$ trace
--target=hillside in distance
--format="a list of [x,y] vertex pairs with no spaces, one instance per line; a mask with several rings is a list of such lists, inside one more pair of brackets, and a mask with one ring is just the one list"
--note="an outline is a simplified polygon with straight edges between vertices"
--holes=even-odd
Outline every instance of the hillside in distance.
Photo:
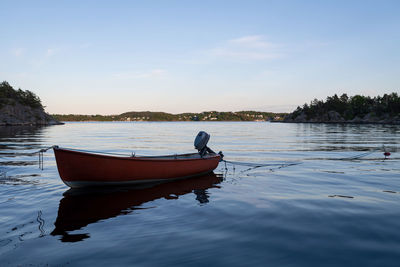
[[173,114],[162,112],[156,112],[145,111],[141,112],[128,112],[117,115],[85,115],[69,114],[70,115],[55,114],[51,115],[60,121],[258,121],[281,120],[288,113],[276,113],[266,112],[250,111],[228,112],[209,111],[198,113],[189,113]]

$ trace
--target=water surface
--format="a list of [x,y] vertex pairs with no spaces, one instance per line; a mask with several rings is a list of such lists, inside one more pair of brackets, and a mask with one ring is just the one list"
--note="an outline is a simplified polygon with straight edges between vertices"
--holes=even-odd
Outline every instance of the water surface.
[[[1,127],[0,134],[0,265],[100,266],[119,265],[160,266],[182,265],[241,266],[398,266],[400,258],[400,158],[398,154],[400,139],[400,126],[320,124],[276,124],[260,122],[140,122],[114,123],[68,123],[64,125],[40,128]],[[44,154],[44,171],[38,169],[38,156],[29,154],[54,144],[65,147],[140,155],[158,155],[193,152],[193,138],[201,129],[211,133],[210,147],[216,151],[223,150],[226,160],[262,164],[267,166],[257,168],[221,163],[213,175],[151,186],[105,190],[70,190],[59,178],[53,152]],[[393,153],[389,160],[384,160],[381,149],[383,145]],[[290,167],[287,163],[300,163]]]

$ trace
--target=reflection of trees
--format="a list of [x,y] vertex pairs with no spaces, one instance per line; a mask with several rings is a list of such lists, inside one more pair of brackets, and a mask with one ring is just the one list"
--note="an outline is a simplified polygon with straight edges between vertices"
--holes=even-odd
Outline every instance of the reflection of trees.
[[0,138],[12,138],[18,135],[34,136],[39,132],[40,132],[43,127],[35,126],[4,126],[0,127]]
[[36,148],[39,147],[43,136],[43,131],[44,127],[26,126],[5,126],[0,128],[0,151],[5,150],[12,150]]
[[[1,171],[1,166],[24,166],[33,165],[37,164],[37,157],[31,157],[31,153],[40,149],[41,147],[43,136],[43,127],[14,126],[8,126],[4,127],[0,127],[0,173]],[[2,171],[5,172],[6,168]]]
[[296,138],[301,139],[301,146],[302,151],[362,151],[375,150],[382,147],[384,145],[392,152],[398,151],[398,146],[394,145],[399,141],[398,134],[400,129],[399,125],[381,125],[377,124],[373,125],[369,124],[325,124],[321,123],[315,124],[312,123],[308,124],[297,124],[294,126],[296,131]]
[[80,229],[92,223],[121,215],[125,215],[130,213],[137,209],[143,204],[147,202],[162,198],[169,199],[176,199],[181,196],[192,192],[196,194],[196,199],[202,204],[209,202],[209,195],[206,189],[218,187],[215,185],[222,181],[222,177],[212,173],[207,175],[195,178],[173,181],[165,183],[132,187],[128,188],[108,188],[86,189],[71,189],[65,192],[63,198],[60,202],[57,219],[54,224],[55,228],[51,234],[54,235],[61,235],[61,242],[76,242],[90,237],[90,234],[70,234],[68,232]]

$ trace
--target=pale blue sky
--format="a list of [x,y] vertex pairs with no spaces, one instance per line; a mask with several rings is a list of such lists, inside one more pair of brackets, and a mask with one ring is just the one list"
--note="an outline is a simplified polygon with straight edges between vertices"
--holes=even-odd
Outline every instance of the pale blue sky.
[[0,25],[0,80],[7,80],[12,86],[31,90],[40,96],[49,113],[114,114],[130,111],[198,112],[210,110],[229,111],[249,110],[272,111],[291,111],[297,106],[316,98],[323,99],[335,93],[374,95],[400,91],[400,1],[225,1],[7,1],[1,0],[0,5],[2,21]]

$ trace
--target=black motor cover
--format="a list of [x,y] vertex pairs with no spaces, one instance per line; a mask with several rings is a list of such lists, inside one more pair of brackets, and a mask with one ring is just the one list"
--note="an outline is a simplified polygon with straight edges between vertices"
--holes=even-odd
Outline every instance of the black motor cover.
[[207,133],[203,131],[200,131],[196,137],[194,143],[195,148],[199,151],[203,150],[207,145],[208,142],[210,138],[210,135]]

